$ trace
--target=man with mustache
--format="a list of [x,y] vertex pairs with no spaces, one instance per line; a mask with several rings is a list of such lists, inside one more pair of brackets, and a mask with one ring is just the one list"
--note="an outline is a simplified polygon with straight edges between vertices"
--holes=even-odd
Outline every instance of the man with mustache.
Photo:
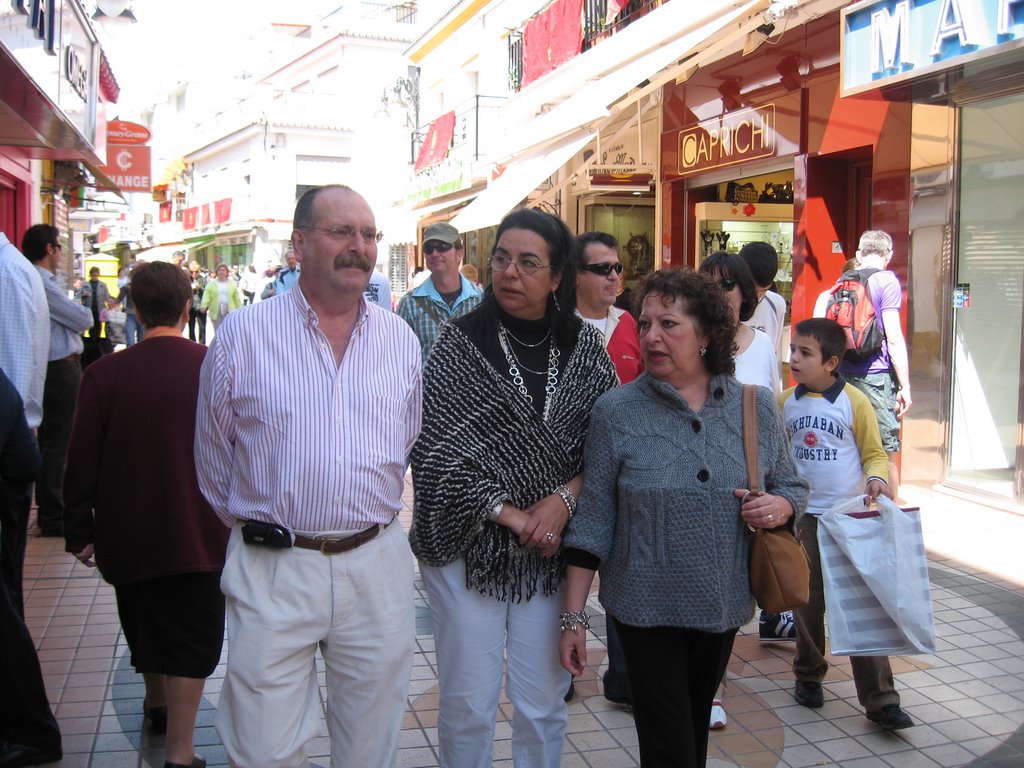
[[381,239],[369,204],[351,188],[335,184],[306,191],[295,208],[292,247],[302,270],[295,288],[275,300],[260,303],[225,318],[203,364],[196,429],[196,459],[200,488],[231,533],[221,585],[227,600],[229,658],[215,724],[232,763],[240,768],[283,768],[307,764],[303,744],[320,733],[320,709],[315,658],[318,646],[326,660],[327,720],[333,760],[344,765],[396,766],[398,741],[411,671],[414,638],[413,563],[408,541],[396,517],[401,505],[406,459],[421,426],[421,358],[418,340],[402,319],[363,298]]

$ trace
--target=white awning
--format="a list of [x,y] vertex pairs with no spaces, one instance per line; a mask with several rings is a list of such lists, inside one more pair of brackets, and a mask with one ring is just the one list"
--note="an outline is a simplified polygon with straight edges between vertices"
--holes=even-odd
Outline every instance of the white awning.
[[178,252],[188,253],[192,249],[204,244],[206,241],[201,242],[168,244],[152,247],[134,254],[136,260],[151,262],[160,261],[169,262],[174,254]]
[[[521,152],[543,145],[582,127],[596,130],[594,123],[610,116],[610,107],[639,85],[700,48],[711,37],[730,24],[746,17],[752,9],[761,4],[761,0],[752,0],[679,36],[647,54],[615,70],[586,83],[573,95],[561,102],[551,110],[531,120],[528,126],[503,147],[499,159],[510,158]],[[669,4],[648,16],[653,17],[673,4]],[[736,3],[717,3],[728,6]]]
[[588,132],[577,134],[556,146],[515,161],[465,208],[449,222],[460,232],[470,232],[499,223],[502,218],[532,192],[543,181],[564,165],[583,147],[592,140],[594,134]]

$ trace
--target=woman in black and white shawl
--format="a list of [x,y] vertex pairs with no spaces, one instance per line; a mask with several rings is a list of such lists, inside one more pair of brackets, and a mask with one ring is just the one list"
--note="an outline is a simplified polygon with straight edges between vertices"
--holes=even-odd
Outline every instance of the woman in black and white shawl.
[[560,543],[582,485],[582,452],[591,409],[598,396],[618,383],[600,333],[580,321],[575,312],[575,261],[573,236],[561,220],[540,211],[518,210],[500,223],[491,260],[492,282],[479,309],[445,326],[434,347],[424,372],[424,425],[411,457],[416,499],[410,539],[427,589],[433,621],[440,688],[439,739],[441,766],[453,768],[483,768],[492,765],[492,743],[506,653],[508,663],[506,693],[514,708],[512,754],[516,767],[555,768],[560,763],[567,713],[563,697],[570,679],[558,660],[560,602],[556,594],[565,570]]

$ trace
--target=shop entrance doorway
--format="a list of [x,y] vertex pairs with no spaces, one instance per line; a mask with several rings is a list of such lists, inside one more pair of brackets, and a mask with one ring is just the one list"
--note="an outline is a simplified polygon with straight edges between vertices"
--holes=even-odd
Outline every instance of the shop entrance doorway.
[[947,481],[1023,503],[1024,437],[1022,433],[1022,316],[1024,312],[1024,261],[1021,257],[1021,245],[1024,241],[1024,205],[1020,194],[1024,171],[1024,147],[1019,128],[1024,122],[1024,94],[965,105],[961,110],[959,212],[953,305],[953,367]]

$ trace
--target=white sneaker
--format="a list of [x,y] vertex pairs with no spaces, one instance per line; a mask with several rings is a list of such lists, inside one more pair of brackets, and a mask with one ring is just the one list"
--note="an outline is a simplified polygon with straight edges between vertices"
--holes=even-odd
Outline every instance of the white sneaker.
[[720,699],[714,699],[711,712],[709,730],[719,730],[725,728],[727,724],[727,715]]

